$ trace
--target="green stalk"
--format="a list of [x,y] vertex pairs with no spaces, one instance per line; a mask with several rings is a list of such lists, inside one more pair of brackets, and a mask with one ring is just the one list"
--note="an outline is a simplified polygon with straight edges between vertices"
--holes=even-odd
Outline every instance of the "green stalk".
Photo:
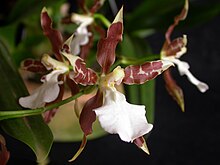
[[59,107],[72,101],[78,98],[84,94],[90,93],[90,92],[94,90],[94,86],[91,86],[81,91],[75,95],[61,101],[47,106],[45,107],[35,109],[21,110],[14,110],[10,111],[6,110],[0,110],[0,121],[2,120],[16,118],[24,117],[29,116],[37,115],[42,114],[42,113],[53,109]]
[[98,19],[108,28],[111,24],[111,23],[104,15],[97,13],[96,12],[93,16],[94,19]]

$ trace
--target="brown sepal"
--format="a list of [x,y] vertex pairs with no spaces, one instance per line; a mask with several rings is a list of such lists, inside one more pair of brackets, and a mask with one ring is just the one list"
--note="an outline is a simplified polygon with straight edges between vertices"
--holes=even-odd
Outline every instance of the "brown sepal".
[[104,73],[108,73],[112,64],[114,63],[115,59],[115,50],[118,43],[118,42],[122,40],[123,28],[123,23],[119,21],[120,22],[113,23],[109,28],[107,33],[107,37],[105,38],[101,38],[98,43],[97,48],[97,60],[100,65],[102,68],[102,72]]
[[170,42],[170,43],[169,45],[167,41],[165,41],[165,42],[162,49],[161,54],[164,56],[172,56],[176,55],[180,52],[181,52],[184,47],[186,47],[186,43],[185,38],[181,37],[179,37],[175,39]]
[[42,12],[41,13],[41,26],[43,30],[44,35],[47,36],[51,43],[53,52],[55,53],[56,58],[60,61],[62,61],[62,57],[61,56],[60,51],[62,48],[63,38],[60,32],[59,31],[52,28],[52,21],[47,12],[46,8],[43,8]]
[[92,28],[88,27],[88,31],[91,32],[91,34],[89,37],[89,42],[85,45],[81,46],[80,57],[85,60],[87,59],[89,52],[93,45],[93,33],[91,31],[91,29]]
[[94,111],[92,110],[94,109],[102,106],[103,102],[103,93],[99,90],[98,90],[95,96],[89,99],[85,104],[80,115],[80,119],[79,120],[81,128],[86,136],[92,133],[92,125],[93,123],[96,119],[96,115]]
[[168,92],[177,103],[180,107],[183,112],[185,111],[184,101],[184,97],[182,89],[177,85],[174,79],[173,79],[169,69],[165,71],[164,74],[163,74],[166,85],[166,88]]
[[7,149],[6,147],[6,143],[4,138],[1,134],[0,136],[0,165],[6,165],[10,157],[10,153]]
[[134,141],[134,145],[135,143],[137,147],[141,149],[146,153],[149,155],[150,155],[150,153],[145,140],[143,136],[142,136],[138,138],[137,137]]
[[101,0],[95,0],[93,5],[90,9],[90,13],[94,14],[96,12],[102,7],[103,3],[102,4]]
[[79,86],[75,83],[76,82],[72,80],[69,76],[70,75],[66,76],[66,82],[69,87],[71,91],[71,93],[73,96],[78,93],[79,93],[80,89]]
[[189,7],[188,0],[185,0],[185,3],[183,8],[180,14],[178,15],[174,18],[174,22],[173,24],[169,26],[168,30],[167,30],[165,35],[166,41],[169,45],[171,42],[171,41],[170,37],[174,29],[179,23],[180,21],[185,19],[187,15]]

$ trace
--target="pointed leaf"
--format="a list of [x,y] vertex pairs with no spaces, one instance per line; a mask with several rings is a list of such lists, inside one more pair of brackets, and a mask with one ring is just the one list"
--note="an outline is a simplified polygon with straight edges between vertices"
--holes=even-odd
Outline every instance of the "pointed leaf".
[[102,92],[98,90],[95,96],[88,100],[84,106],[80,115],[80,119],[79,120],[81,128],[86,136],[92,133],[92,125],[93,123],[96,119],[96,115],[94,111],[92,110],[101,106],[102,106],[103,102],[103,94]]
[[13,22],[18,21],[27,17],[29,17],[37,13],[40,13],[41,9],[45,6],[52,6],[58,3],[61,3],[65,1],[63,0],[57,0],[55,4],[54,1],[54,0],[41,1],[31,0],[25,1],[27,0],[17,0],[12,9],[10,13],[7,18],[7,23],[9,23]]
[[141,84],[145,83],[145,82],[153,79],[171,66],[174,64],[172,63],[167,61],[157,60],[159,61],[147,62],[141,65],[136,65],[134,66],[132,65],[125,68],[125,76],[123,80],[123,83],[130,85],[135,84]]
[[[44,160],[47,156],[50,150],[52,144],[53,138],[52,134],[48,126],[44,122],[41,116],[33,116],[35,117],[30,117],[14,119],[5,120],[1,121],[1,126],[3,130],[11,136],[23,142],[29,146],[35,153],[39,162]],[[0,94],[1,109],[2,108],[5,110],[21,109],[17,101],[19,97],[23,96],[28,94],[28,93],[22,80],[18,73],[16,68],[11,57],[3,43],[0,40],[0,77],[4,77],[0,83],[0,91],[5,91]]]
[[180,107],[183,112],[185,111],[184,104],[184,97],[182,89],[177,85],[175,81],[172,77],[169,69],[165,71],[164,74],[163,74],[166,85],[166,88],[169,94],[170,94]]
[[102,72],[104,73],[108,73],[111,66],[115,61],[115,50],[118,43],[118,42],[122,40],[123,26],[122,16],[123,10],[121,9],[116,16],[115,20],[113,22],[109,28],[107,32],[107,37],[105,38],[101,38],[98,43],[97,48],[97,60],[100,65],[102,68]]

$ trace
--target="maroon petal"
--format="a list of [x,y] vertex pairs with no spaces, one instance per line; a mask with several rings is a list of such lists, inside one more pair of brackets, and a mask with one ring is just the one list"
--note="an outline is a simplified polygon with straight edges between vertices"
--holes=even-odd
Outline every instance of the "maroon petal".
[[137,147],[141,149],[149,155],[150,153],[147,146],[146,142],[143,136],[140,137],[134,140],[134,144],[135,143]]
[[81,46],[80,57],[85,60],[86,60],[90,50],[92,48],[93,44],[93,33],[92,33],[90,28],[88,26],[88,30],[91,34],[89,37],[89,42],[85,45]]
[[86,10],[88,10],[85,3],[85,0],[77,0],[77,1],[79,8],[81,8],[84,13],[85,13],[89,12]]
[[69,87],[71,91],[71,93],[73,96],[79,92],[80,90],[79,86],[75,83],[76,82],[72,80],[69,76],[70,75],[66,76],[66,82]]
[[72,161],[76,160],[77,157],[81,154],[85,147],[87,142],[86,136],[84,134],[80,147],[76,153],[69,161],[70,162],[74,162]]
[[180,54],[182,50],[183,52],[184,47],[185,49],[186,50],[185,46],[186,48],[187,41],[186,36],[184,37],[179,37],[175,39],[169,44],[166,42],[165,43],[163,46],[161,53],[162,56],[173,56],[175,55],[176,56],[179,52]]
[[42,12],[41,13],[41,26],[43,30],[45,36],[47,36],[51,43],[53,52],[55,53],[57,59],[61,61],[62,61],[62,58],[60,54],[60,51],[62,48],[63,39],[61,33],[58,31],[52,28],[52,21],[47,12],[46,8],[43,8]]
[[178,104],[183,112],[185,111],[184,106],[184,97],[182,89],[177,85],[175,81],[172,77],[170,73],[170,70],[166,70],[163,75],[164,77],[165,82],[166,84],[166,88],[168,92]]
[[123,80],[123,83],[130,85],[135,84],[142,84],[148,81],[153,79],[160,74],[165,70],[171,66],[172,66],[172,63],[167,63],[160,60],[157,61],[147,62],[141,65],[132,66],[134,65],[132,65],[125,68],[125,76]]
[[94,13],[100,9],[101,6],[102,8],[103,2],[104,4],[103,0],[95,0],[94,4],[93,5],[90,10],[91,13]]
[[0,149],[1,147],[0,154],[0,165],[6,165],[10,157],[10,152],[7,150],[5,140],[3,136],[1,134],[0,136]]
[[99,90],[98,90],[95,96],[89,99],[85,104],[80,115],[80,119],[79,120],[81,128],[86,136],[92,133],[92,125],[93,123],[96,119],[96,115],[94,111],[92,110],[94,109],[102,106],[103,102],[103,93]]
[[47,71],[46,67],[41,63],[41,61],[33,59],[27,59],[23,61],[22,60],[21,67],[23,69],[31,72],[40,73],[46,73]]
[[180,21],[185,19],[187,15],[189,6],[188,1],[189,0],[185,0],[185,4],[183,9],[182,9],[181,13],[174,18],[174,23],[171,25],[169,27],[165,35],[166,39],[166,41],[169,45],[171,42],[171,41],[170,37],[176,25],[177,26],[179,22]]
[[108,73],[112,64],[114,63],[115,59],[115,50],[118,43],[118,42],[122,40],[123,28],[123,24],[122,15],[123,9],[121,9],[116,16],[115,20],[114,21],[109,28],[107,32],[107,37],[105,38],[101,38],[98,43],[97,48],[97,60],[100,65],[102,68],[102,72],[106,74],[107,73]]
[[48,111],[43,114],[43,118],[46,123],[49,123],[51,120],[55,115],[58,109],[59,108],[55,108],[52,110]]

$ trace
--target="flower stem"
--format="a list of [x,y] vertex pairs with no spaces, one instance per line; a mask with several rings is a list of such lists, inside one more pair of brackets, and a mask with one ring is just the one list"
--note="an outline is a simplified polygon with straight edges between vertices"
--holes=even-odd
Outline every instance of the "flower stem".
[[45,107],[35,109],[19,110],[0,110],[0,121],[3,120],[7,119],[23,117],[37,115],[42,114],[42,113],[53,109],[68,103],[78,98],[84,94],[85,94],[89,93],[94,90],[95,86],[89,86],[75,95],[61,101],[47,106]]
[[108,28],[111,24],[109,20],[103,15],[98,13],[95,13],[93,16],[94,19],[98,19]]

